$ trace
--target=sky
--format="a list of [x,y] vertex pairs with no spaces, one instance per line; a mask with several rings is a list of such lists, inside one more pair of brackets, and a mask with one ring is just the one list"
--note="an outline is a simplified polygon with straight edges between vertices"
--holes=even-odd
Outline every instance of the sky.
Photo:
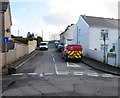
[[[25,37],[26,37],[28,32],[34,33],[36,37],[37,36],[42,36],[42,32],[43,30],[43,34],[44,40],[49,40],[51,35],[56,33],[59,34],[65,30],[68,25],[72,24],[76,24],[78,20],[80,15],[94,16],[98,17],[113,18],[118,19],[118,4],[119,0],[10,0],[11,11],[12,19],[12,28],[11,33],[14,35],[18,36],[18,35]],[[19,34],[18,33],[19,31]]]

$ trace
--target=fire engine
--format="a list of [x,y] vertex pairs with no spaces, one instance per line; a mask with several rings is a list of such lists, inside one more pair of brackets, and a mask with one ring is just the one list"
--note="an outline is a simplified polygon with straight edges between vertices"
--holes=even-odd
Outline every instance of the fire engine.
[[82,45],[68,44],[67,43],[64,47],[64,50],[62,52],[62,56],[65,61],[65,62],[72,59],[79,60],[83,59],[82,58]]

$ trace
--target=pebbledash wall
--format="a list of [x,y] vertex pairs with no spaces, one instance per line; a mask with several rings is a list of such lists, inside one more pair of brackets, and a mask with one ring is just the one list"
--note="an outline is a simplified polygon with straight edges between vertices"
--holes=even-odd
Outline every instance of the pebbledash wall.
[[[37,41],[30,41],[29,40],[28,45],[24,44],[20,44],[16,43],[15,45],[15,49],[11,50],[10,49],[8,53],[7,51],[7,63],[13,62],[14,61],[23,56],[27,54],[29,54],[35,50],[37,46]],[[0,51],[0,69],[5,63],[5,56],[4,58],[5,54],[6,53],[1,53]]]

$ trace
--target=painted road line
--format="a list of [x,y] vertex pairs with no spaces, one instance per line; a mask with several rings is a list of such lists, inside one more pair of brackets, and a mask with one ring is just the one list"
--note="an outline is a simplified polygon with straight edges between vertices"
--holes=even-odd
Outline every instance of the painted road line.
[[57,65],[55,65],[55,70],[56,74],[58,74]]
[[17,69],[27,62],[37,54],[38,54],[39,51],[32,56],[20,64],[14,69]]
[[45,73],[45,75],[53,75],[53,73]]
[[102,77],[113,77],[113,75],[109,74],[102,74]]
[[68,75],[69,72],[67,71],[59,71],[57,75]]
[[83,75],[85,73],[83,72],[74,72],[74,75]]
[[23,74],[24,73],[21,73],[17,74],[12,74],[12,76],[22,76]]
[[55,59],[53,57],[53,62],[55,62]]
[[86,74],[89,76],[93,76],[98,77],[98,74],[96,73],[90,73]]
[[28,73],[28,75],[38,75],[38,73]]
[[67,61],[67,67],[82,67],[74,63],[69,64]]
[[72,63],[76,66],[74,67],[81,67],[81,66],[74,63]]

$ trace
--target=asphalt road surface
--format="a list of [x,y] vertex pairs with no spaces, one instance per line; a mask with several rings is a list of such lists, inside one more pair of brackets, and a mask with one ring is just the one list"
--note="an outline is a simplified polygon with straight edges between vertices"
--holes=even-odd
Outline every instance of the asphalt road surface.
[[61,56],[61,53],[58,52],[53,44],[50,44],[49,46],[49,50],[43,51],[38,50],[38,54],[29,60],[24,65],[20,66],[17,70],[17,74],[16,74],[9,76],[4,76],[3,81],[5,80],[9,80],[10,79],[15,81],[16,82],[12,85],[6,88],[5,87],[5,82],[3,82],[3,92],[2,96],[119,96],[119,77],[114,75],[109,74],[95,70],[89,67],[83,63],[81,62],[64,62],[64,61]]

